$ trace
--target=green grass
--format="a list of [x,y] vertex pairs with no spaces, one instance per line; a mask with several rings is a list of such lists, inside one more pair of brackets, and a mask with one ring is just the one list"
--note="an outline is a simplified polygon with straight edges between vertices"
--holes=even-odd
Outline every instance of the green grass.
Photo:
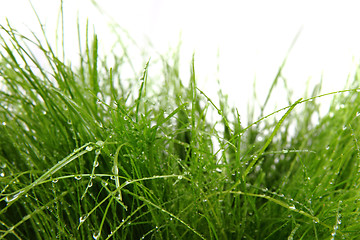
[[[123,55],[107,55],[115,60],[111,66],[98,53],[98,37],[86,35],[86,46],[81,46],[80,64],[76,66],[64,62],[52,48],[52,44],[35,35],[27,38],[9,26],[2,26],[0,37],[1,46],[0,75],[2,87],[0,95],[0,239],[248,239],[360,239],[360,200],[360,120],[359,71],[347,90],[321,95],[319,87],[303,99],[289,99],[289,106],[255,120],[255,116],[249,113],[249,123],[242,123],[237,110],[229,106],[223,93],[219,91],[219,102],[209,99],[205,90],[197,88],[194,61],[190,63],[190,86],[183,86],[179,72],[179,51],[174,51],[171,57],[159,56],[163,65],[160,79],[151,77],[153,59],[144,65],[144,69],[134,70],[134,77],[130,79],[122,77],[122,72],[134,66],[123,42]],[[325,96],[333,98],[328,114],[319,117],[320,100]],[[38,60],[40,55],[32,53],[36,47],[47,62]],[[274,82],[274,87],[281,76],[280,71]]]

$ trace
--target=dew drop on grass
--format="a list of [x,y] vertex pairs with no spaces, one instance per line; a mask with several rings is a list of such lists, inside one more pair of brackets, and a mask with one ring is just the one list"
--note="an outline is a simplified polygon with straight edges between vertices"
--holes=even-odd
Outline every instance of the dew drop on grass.
[[101,154],[101,150],[100,149],[96,149],[95,152],[96,155],[100,155]]
[[93,147],[92,146],[88,146],[84,149],[87,151],[92,151],[93,149]]
[[81,224],[82,223],[87,219],[88,215],[89,214],[86,214],[82,216],[79,218],[79,223]]
[[103,124],[101,122],[97,121],[95,121],[100,128],[103,128]]
[[5,126],[6,126],[6,122],[2,122],[2,125]]
[[297,208],[294,206],[289,206],[289,209],[294,210]]
[[99,161],[95,161],[93,166],[95,167],[95,168],[99,166]]
[[76,180],[81,180],[82,176],[80,175],[78,175],[74,177]]
[[93,239],[97,240],[100,236],[100,231],[95,231],[92,236],[93,238]]
[[109,185],[108,184],[108,182],[104,181],[102,181],[102,185],[105,186]]
[[118,195],[116,197],[117,200],[121,202],[122,201],[122,197],[121,193],[118,193]]
[[53,178],[52,183],[57,183],[58,181],[58,179],[54,179]]
[[104,143],[104,142],[100,140],[96,142],[96,145],[99,147],[103,147]]
[[23,192],[24,191],[19,191],[19,192],[13,195],[9,196],[6,197],[5,200],[8,204],[9,203],[17,199]]

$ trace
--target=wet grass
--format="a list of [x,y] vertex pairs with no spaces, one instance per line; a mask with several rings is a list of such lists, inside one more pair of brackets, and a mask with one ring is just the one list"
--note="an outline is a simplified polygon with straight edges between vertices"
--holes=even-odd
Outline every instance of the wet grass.
[[[360,185],[360,120],[359,73],[356,74],[348,90],[321,95],[319,87],[303,99],[289,99],[289,106],[257,119],[249,113],[249,123],[242,123],[237,110],[229,105],[221,91],[217,102],[208,98],[206,90],[197,88],[194,61],[190,62],[190,78],[188,86],[184,86],[179,75],[179,53],[175,50],[171,58],[160,56],[162,67],[161,80],[151,78],[152,61],[148,61],[144,69],[134,70],[134,78],[122,78],[122,71],[132,66],[125,46],[120,55],[108,56],[116,59],[111,66],[98,55],[98,37],[86,35],[86,46],[82,46],[79,66],[73,66],[66,63],[57,56],[50,43],[42,41],[35,35],[27,38],[9,26],[2,26],[0,37],[1,44],[0,77],[2,86],[0,94],[0,239],[263,239],[360,239],[359,213]],[[328,114],[319,116],[319,102],[324,96],[333,98]],[[36,48],[48,62],[40,61]],[[272,88],[281,76],[282,66]]]

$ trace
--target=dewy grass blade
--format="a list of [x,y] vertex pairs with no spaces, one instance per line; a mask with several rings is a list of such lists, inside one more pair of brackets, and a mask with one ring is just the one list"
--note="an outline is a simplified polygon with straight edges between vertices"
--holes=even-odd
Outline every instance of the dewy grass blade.
[[146,96],[146,86],[148,73],[148,69],[150,61],[150,59],[149,59],[145,66],[142,77],[140,78],[141,84],[140,89],[139,87],[138,97],[136,101],[136,122],[140,121],[139,120],[139,115],[138,117],[139,111],[140,103],[143,96],[143,95]]
[[59,162],[47,171],[41,176],[39,178],[29,185],[20,190],[19,190],[11,195],[11,201],[8,201],[8,202],[7,206],[0,211],[0,215],[1,214],[14,203],[19,199],[33,188],[40,184],[46,180],[52,175],[74,160],[85,154],[89,152],[88,148],[93,145],[95,144],[92,143],[88,143],[77,149],[72,153]]
[[295,107],[297,105],[302,101],[302,98],[301,98],[298,100],[293,104],[291,106],[283,116],[277,124],[274,129],[272,133],[263,146],[250,163],[246,169],[242,176],[242,178],[244,181],[246,177],[252,169],[265,150],[269,145],[272,140],[282,124],[286,118]]
[[[120,166],[119,165],[119,154],[121,150],[124,146],[128,146],[131,147],[129,144],[125,143],[123,144],[121,144],[116,150],[113,160],[113,166],[112,170],[114,175],[115,181],[115,185],[118,192],[118,197],[120,201],[122,201],[122,197],[120,184],[119,171],[119,167],[122,167]],[[124,171],[123,167],[122,170]]]

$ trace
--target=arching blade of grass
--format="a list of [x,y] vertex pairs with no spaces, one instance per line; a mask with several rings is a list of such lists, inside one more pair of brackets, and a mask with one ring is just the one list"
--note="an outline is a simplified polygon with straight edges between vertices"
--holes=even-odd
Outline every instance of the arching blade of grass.
[[302,98],[301,98],[298,100],[293,104],[291,106],[283,116],[277,124],[272,132],[272,133],[267,140],[264,145],[257,154],[246,169],[242,177],[245,182],[246,177],[252,169],[254,165],[255,165],[259,158],[264,152],[265,150],[269,145],[275,135],[279,129],[286,118],[295,107],[297,105],[302,101]]
[[33,188],[42,183],[54,174],[70,163],[74,160],[87,153],[90,151],[92,151],[93,147],[98,147],[96,144],[92,143],[88,143],[77,149],[71,154],[60,161],[58,163],[48,170],[42,175],[32,183],[24,188],[17,191],[17,192],[13,193],[1,200],[4,200],[8,203],[6,207],[1,210],[0,213],[1,214],[5,211],[14,203],[28,192]]

